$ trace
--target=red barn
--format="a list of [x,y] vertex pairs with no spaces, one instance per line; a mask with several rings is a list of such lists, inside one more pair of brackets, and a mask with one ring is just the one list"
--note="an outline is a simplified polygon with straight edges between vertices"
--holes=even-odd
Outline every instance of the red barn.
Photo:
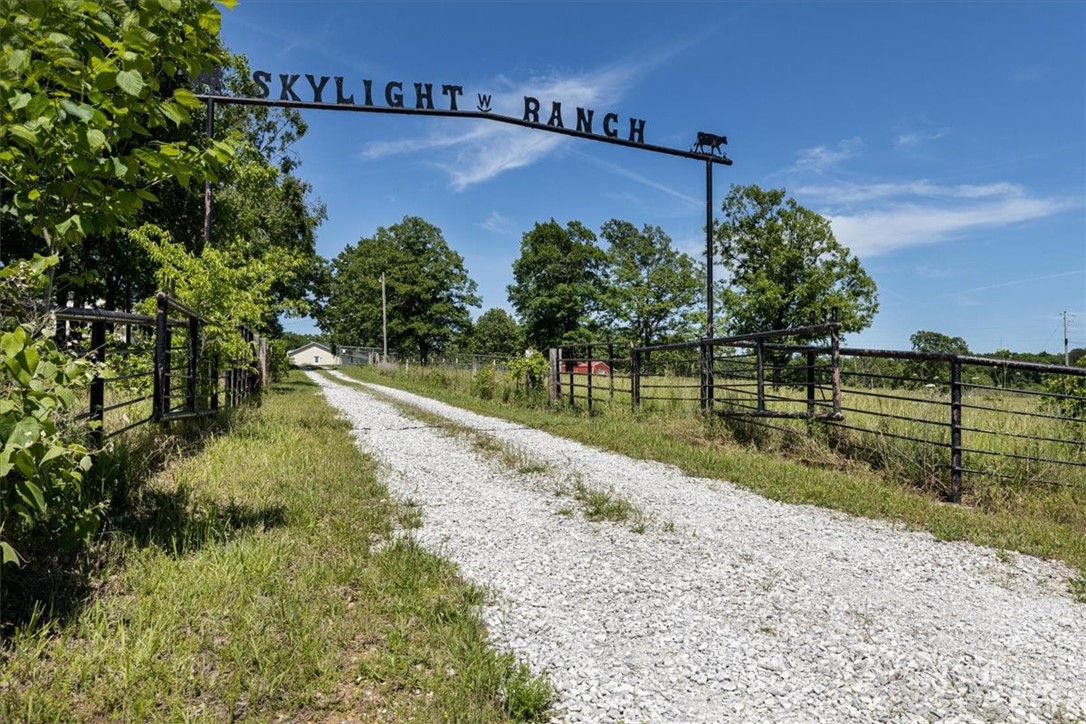
[[[585,375],[589,374],[589,364],[591,364],[591,374],[598,376],[607,376],[611,375],[611,368],[606,362],[600,361],[592,361],[591,363],[587,362],[578,362],[572,365],[572,373]],[[567,373],[570,371],[567,362]]]

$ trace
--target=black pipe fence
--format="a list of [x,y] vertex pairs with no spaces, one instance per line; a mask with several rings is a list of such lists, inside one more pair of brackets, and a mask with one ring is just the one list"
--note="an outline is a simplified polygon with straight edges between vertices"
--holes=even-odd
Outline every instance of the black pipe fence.
[[948,354],[839,347],[838,325],[832,323],[740,336],[634,348],[615,343],[564,346],[550,350],[550,399],[572,407],[632,406],[634,410],[686,410],[721,416],[734,431],[751,440],[773,431],[786,435],[822,436],[835,450],[882,467],[897,466],[924,480],[952,501],[961,502],[964,481],[976,477],[1050,486],[1086,485],[1086,368]]
[[87,408],[78,414],[76,419],[92,421],[92,440],[96,445],[145,423],[156,422],[165,424],[175,420],[215,415],[222,401],[228,406],[235,405],[260,388],[266,376],[267,347],[263,339],[244,328],[240,331],[254,350],[253,360],[232,360],[225,371],[220,374],[218,356],[208,352],[208,344],[212,339],[207,320],[164,293],[158,293],[155,316],[90,308],[58,308],[52,311],[58,325],[56,339],[65,351],[98,362],[100,372],[90,383]]

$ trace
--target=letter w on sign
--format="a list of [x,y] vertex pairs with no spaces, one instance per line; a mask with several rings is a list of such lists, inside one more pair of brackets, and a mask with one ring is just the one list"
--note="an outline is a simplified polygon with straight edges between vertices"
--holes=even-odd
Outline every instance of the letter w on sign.
[[710,155],[717,155],[724,156],[724,152],[721,148],[722,145],[727,145],[727,137],[703,132],[698,132],[696,141],[690,151]]

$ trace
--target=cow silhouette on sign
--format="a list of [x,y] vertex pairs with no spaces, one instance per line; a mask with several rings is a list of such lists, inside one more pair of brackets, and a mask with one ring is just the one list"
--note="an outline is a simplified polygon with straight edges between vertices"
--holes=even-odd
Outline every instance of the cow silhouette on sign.
[[720,146],[727,145],[727,137],[703,132],[698,132],[696,141],[690,151],[708,155],[719,155],[723,158],[725,155]]

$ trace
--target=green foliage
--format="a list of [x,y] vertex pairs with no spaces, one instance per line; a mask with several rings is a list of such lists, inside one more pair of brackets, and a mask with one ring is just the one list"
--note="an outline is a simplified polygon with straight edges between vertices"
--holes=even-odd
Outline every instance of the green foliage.
[[598,310],[606,254],[595,244],[596,235],[577,221],[570,221],[564,229],[553,219],[545,223],[536,223],[533,229],[523,235],[520,255],[513,265],[514,283],[507,287],[509,299],[522,322],[527,342],[540,349],[585,339],[591,315]]
[[727,279],[722,283],[721,296],[722,307],[727,315],[725,328],[734,333],[745,333],[800,326],[808,323],[811,314],[819,321],[830,319],[832,309],[836,308],[843,332],[857,332],[869,326],[878,308],[876,285],[863,269],[858,258],[836,241],[828,220],[785,196],[786,190],[734,185],[723,202],[724,219],[717,228],[715,235],[721,263],[727,271]]
[[493,365],[485,365],[477,370],[472,377],[472,393],[480,399],[489,400],[493,398],[495,391],[498,386],[498,376]]
[[510,361],[508,365],[508,377],[518,390],[535,391],[542,389],[548,373],[548,360],[538,351],[532,350],[530,354],[520,356]]
[[211,0],[191,0],[187,2],[105,2],[0,0],[0,166],[4,179],[15,191],[3,197],[0,213],[14,217],[43,239],[51,253],[59,251],[91,234],[107,235],[131,219],[144,204],[157,198],[150,188],[172,178],[186,186],[192,178],[212,177],[234,150],[229,142],[207,141],[199,145],[161,138],[159,130],[179,127],[204,106],[189,89],[171,86],[177,76],[192,78],[225,61],[217,39],[221,16]]
[[[197,310],[212,323],[204,348],[220,355],[220,362],[252,359],[252,350],[237,328],[244,325],[257,332],[266,318],[284,310],[277,302],[272,290],[277,281],[292,278],[305,264],[305,257],[272,247],[256,258],[230,248],[207,246],[196,256],[170,238],[168,234],[155,226],[147,225],[128,232],[129,239],[146,251],[158,266],[156,278],[160,287],[191,308]],[[147,300],[148,312],[153,302]]]
[[18,548],[29,535],[39,533],[56,537],[65,547],[86,540],[97,529],[99,508],[83,503],[83,479],[92,462],[86,447],[77,440],[72,422],[78,389],[85,387],[95,373],[93,365],[60,352],[50,336],[48,317],[36,312],[34,300],[46,284],[46,270],[57,263],[57,258],[36,256],[32,261],[13,264],[0,270],[0,446],[0,550],[3,564],[19,562]]
[[473,353],[480,354],[510,356],[520,355],[523,351],[523,335],[519,326],[509,313],[500,308],[492,308],[483,313],[474,324],[471,341]]
[[[913,351],[926,353],[960,355],[970,355],[968,345],[962,337],[953,337],[933,331],[920,330],[910,336]],[[928,384],[937,383],[949,384],[951,376],[950,363],[943,361],[924,360],[905,363],[910,375],[916,378],[919,382]]]
[[468,275],[461,255],[448,246],[440,229],[418,217],[406,216],[400,223],[378,228],[373,237],[360,239],[356,245],[348,245],[334,260],[329,303],[318,316],[322,328],[330,332],[331,341],[337,345],[382,347],[382,303],[381,274],[386,276],[388,339],[389,349],[398,351],[402,357],[416,356],[425,363],[432,355],[446,351],[455,339],[472,325],[468,307],[478,306],[477,285]]
[[271,381],[276,382],[282,381],[291,369],[291,362],[287,355],[288,349],[287,343],[281,339],[273,339],[268,342],[268,357],[269,361],[268,370]]
[[953,337],[933,331],[920,330],[909,337],[913,351],[945,354],[966,355],[970,354],[968,345],[962,337]]
[[630,222],[613,219],[604,224],[600,234],[609,244],[607,255],[607,284],[602,298],[604,319],[637,345],[646,346],[671,339],[692,337],[691,312],[702,294],[701,272],[693,259],[672,247],[671,239],[661,228],[645,225],[640,231]]
[[[1086,433],[1086,376],[1080,376],[1049,374],[1043,383],[1046,391],[1062,397],[1050,398],[1044,398],[1047,408],[1060,416],[1075,418],[1079,421],[1068,423],[1075,426],[1080,434]],[[1080,357],[1077,363],[1078,367],[1086,367],[1086,357]]]

